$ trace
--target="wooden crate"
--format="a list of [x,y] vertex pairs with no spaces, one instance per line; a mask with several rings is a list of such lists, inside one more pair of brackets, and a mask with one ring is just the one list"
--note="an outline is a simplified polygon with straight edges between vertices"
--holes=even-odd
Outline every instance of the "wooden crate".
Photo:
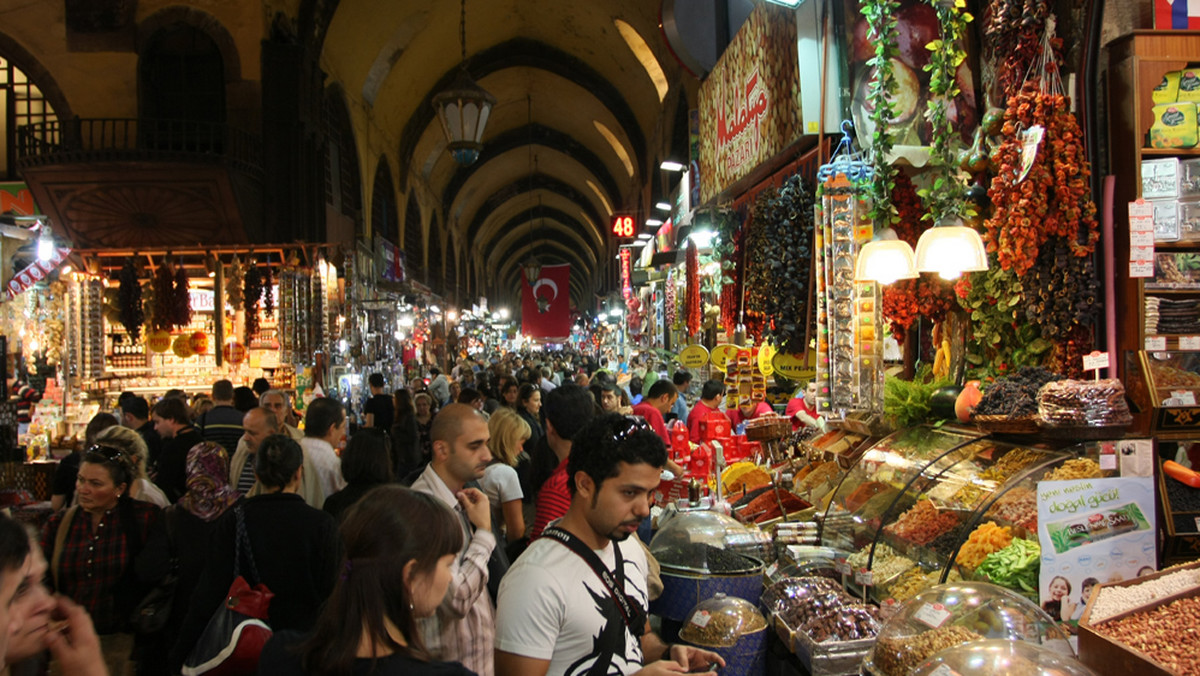
[[[1175,673],[1143,653],[1131,647],[1113,640],[1093,629],[1090,620],[1091,611],[1102,587],[1129,587],[1182,570],[1200,568],[1200,562],[1193,563],[1164,570],[1142,577],[1094,587],[1078,626],[1078,646],[1079,660],[1099,673],[1124,674],[1137,674],[1141,676],[1175,676]],[[1144,612],[1181,599],[1200,595],[1200,586],[1185,591],[1124,612],[1106,619],[1102,622],[1116,620],[1140,612]]]

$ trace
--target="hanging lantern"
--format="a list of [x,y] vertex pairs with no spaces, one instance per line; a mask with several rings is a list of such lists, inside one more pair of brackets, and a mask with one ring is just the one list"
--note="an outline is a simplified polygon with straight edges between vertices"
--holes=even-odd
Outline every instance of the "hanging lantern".
[[190,336],[186,335],[179,335],[172,341],[172,352],[178,357],[182,359],[187,359],[194,355],[190,345]]
[[465,27],[465,0],[462,0],[460,24],[460,70],[450,87],[434,96],[432,101],[448,142],[447,147],[456,163],[466,167],[476,161],[482,149],[482,135],[492,108],[496,102],[495,97],[481,87],[471,78],[466,68]]
[[189,338],[189,346],[194,354],[201,355],[206,353],[208,345],[208,335],[202,331],[198,331],[191,334]]
[[171,336],[169,332],[164,330],[153,331],[147,334],[145,340],[146,347],[152,352],[157,353],[163,353],[171,348]]

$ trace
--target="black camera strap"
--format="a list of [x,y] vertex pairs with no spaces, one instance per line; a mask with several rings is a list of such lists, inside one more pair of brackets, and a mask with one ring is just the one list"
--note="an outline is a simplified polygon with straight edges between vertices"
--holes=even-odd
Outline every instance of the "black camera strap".
[[580,538],[565,530],[557,527],[549,527],[541,535],[561,543],[581,558],[591,567],[615,601],[624,620],[634,636],[641,636],[645,631],[645,626],[635,626],[638,618],[643,618],[644,614],[635,609],[632,601],[625,593],[623,566],[623,559],[618,542],[613,543],[615,560],[616,576],[609,570],[593,550],[584,543]]

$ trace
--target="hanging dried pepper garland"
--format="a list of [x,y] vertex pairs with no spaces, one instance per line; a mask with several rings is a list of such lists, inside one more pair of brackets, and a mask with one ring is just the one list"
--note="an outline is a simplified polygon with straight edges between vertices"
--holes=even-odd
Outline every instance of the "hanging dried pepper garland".
[[767,322],[764,335],[779,350],[789,353],[803,353],[807,347],[810,291],[811,287],[814,200],[812,194],[799,175],[794,175],[785,182],[775,197],[767,202],[763,213],[757,220],[762,231],[761,239],[763,250],[754,259],[761,268],[765,299],[762,309]]
[[699,275],[699,257],[698,250],[694,243],[689,241],[686,254],[686,309],[687,315],[686,320],[688,335],[694,335],[699,332],[701,321],[700,282]]
[[1071,255],[1070,243],[1063,237],[1053,237],[1041,248],[1034,266],[1022,280],[1026,301],[1024,305],[1026,319],[1039,327],[1042,337],[1051,340],[1066,341],[1075,327],[1091,325],[1099,311],[1099,291],[1092,257]]
[[190,303],[188,276],[184,267],[180,265],[176,267],[172,292],[172,323],[178,327],[185,327],[190,323],[192,314]]
[[984,43],[996,63],[996,78],[1003,92],[1011,93],[1017,90],[1036,59],[1040,57],[1040,45],[1046,22],[1050,14],[1051,3],[1039,0],[991,0],[986,7],[983,28]]
[[118,296],[120,320],[126,331],[130,343],[137,343],[140,339],[142,326],[145,321],[143,306],[142,289],[137,272],[132,260],[127,259],[119,274],[119,287]]
[[768,252],[770,247],[766,215],[771,201],[778,196],[774,188],[766,188],[755,199],[751,217],[744,227],[745,231],[744,312],[743,322],[746,326],[747,336],[752,338],[756,342],[760,339],[768,321],[767,308],[769,297],[770,275],[770,259]]
[[165,261],[155,269],[153,281],[153,297],[152,328],[157,331],[170,331],[175,317],[174,306],[174,275],[169,262]]
[[274,281],[272,277],[272,267],[268,264],[264,263],[262,267],[263,303],[264,310],[268,316],[273,316],[274,312],[274,295],[273,291]]
[[262,279],[257,265],[252,262],[247,267],[244,278],[243,293],[244,324],[245,330],[245,345],[250,345],[259,328],[259,322],[258,305],[263,293]]
[[740,305],[743,286],[743,270],[736,262],[741,260],[744,232],[744,228],[739,228],[738,224],[746,220],[747,214],[744,209],[739,209],[737,213],[714,220],[717,230],[713,255],[721,261],[724,284],[721,288],[719,303],[720,307],[720,321],[727,331],[733,331],[739,322]]

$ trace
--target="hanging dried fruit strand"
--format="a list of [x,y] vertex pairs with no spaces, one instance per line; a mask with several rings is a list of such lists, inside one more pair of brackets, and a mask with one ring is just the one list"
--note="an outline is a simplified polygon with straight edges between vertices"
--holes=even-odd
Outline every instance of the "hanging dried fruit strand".
[[701,321],[700,286],[699,271],[699,257],[698,250],[694,243],[689,241],[687,250],[686,273],[686,282],[687,330],[689,335],[694,335],[699,332]]
[[153,328],[160,331],[164,330],[169,331],[172,327],[174,319],[174,275],[170,264],[164,261],[155,271],[153,283],[154,289],[153,297],[154,305],[154,310],[152,314]]
[[259,325],[258,305],[263,293],[262,279],[258,267],[252,263],[247,266],[245,275],[243,291],[243,308],[245,312],[244,320],[245,332],[245,344],[249,347],[254,336],[258,333]]
[[178,265],[175,271],[172,298],[172,323],[177,327],[185,327],[190,323],[192,314],[190,303],[188,276],[184,266]]

